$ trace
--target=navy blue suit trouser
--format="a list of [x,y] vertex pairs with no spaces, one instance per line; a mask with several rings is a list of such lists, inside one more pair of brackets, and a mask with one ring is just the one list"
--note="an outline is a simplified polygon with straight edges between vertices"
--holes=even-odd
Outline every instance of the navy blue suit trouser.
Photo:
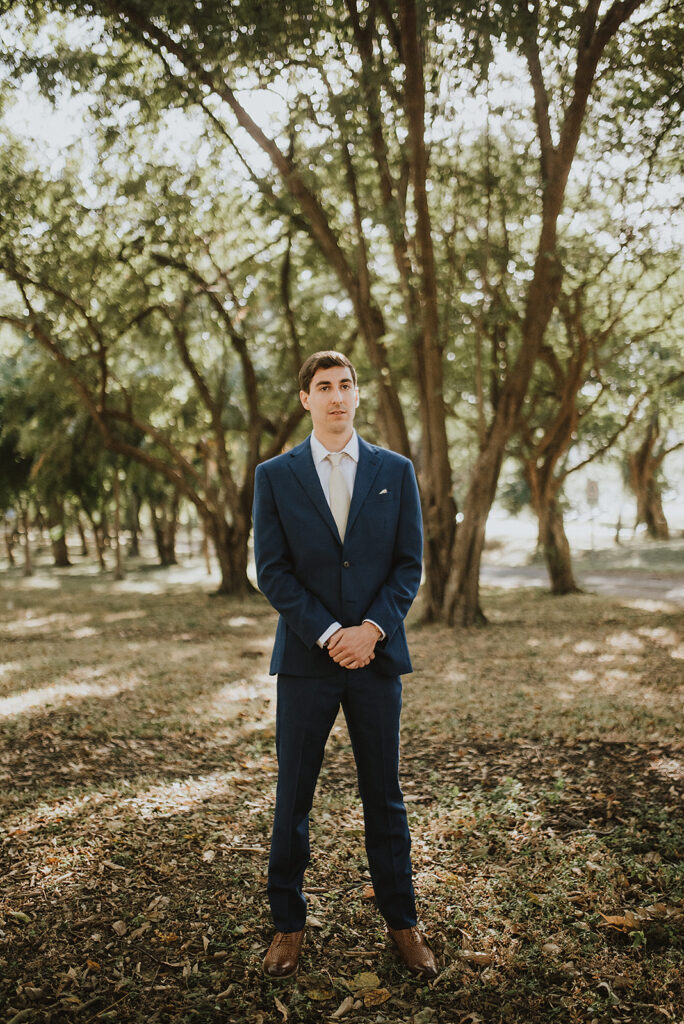
[[417,923],[410,856],[410,837],[403,798],[398,779],[401,679],[380,674],[370,666],[356,670],[337,669],[333,675],[318,678],[278,675],[277,687],[276,744],[279,768],[274,822],[269,863],[268,894],[276,931],[297,931],[305,926],[306,902],[302,892],[303,876],[310,859],[309,814],[327,740],[341,704],[344,712],[356,762],[358,783],[364,809],[365,845],[378,908],[391,928],[409,928]]

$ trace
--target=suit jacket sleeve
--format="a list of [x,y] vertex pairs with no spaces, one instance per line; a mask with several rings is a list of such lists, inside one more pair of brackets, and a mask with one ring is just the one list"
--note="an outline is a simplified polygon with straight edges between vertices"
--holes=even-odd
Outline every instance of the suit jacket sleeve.
[[256,469],[253,516],[254,530],[254,547],[258,586],[271,604],[281,615],[287,624],[308,647],[313,647],[318,639],[335,620],[335,616],[328,611],[317,597],[308,590],[295,574],[286,537],[283,530],[270,481],[265,466],[261,465]]
[[400,496],[400,510],[395,540],[391,570],[386,580],[373,599],[363,616],[376,622],[385,632],[385,638],[380,641],[380,646],[386,644],[403,622],[419,588],[422,572],[422,517],[418,487],[412,463],[406,460]]

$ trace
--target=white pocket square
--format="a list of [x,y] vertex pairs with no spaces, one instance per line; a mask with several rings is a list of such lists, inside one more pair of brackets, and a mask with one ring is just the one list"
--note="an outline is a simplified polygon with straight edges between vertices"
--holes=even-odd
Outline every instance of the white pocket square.
[[386,488],[379,492],[380,495],[387,494],[388,492]]

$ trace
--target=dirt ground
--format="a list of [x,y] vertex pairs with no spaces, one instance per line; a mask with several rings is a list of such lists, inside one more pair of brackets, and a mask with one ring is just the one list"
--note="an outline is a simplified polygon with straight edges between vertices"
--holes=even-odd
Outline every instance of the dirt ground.
[[313,1022],[332,1020],[428,1024],[543,1024],[682,1022],[684,922],[682,798],[684,767],[681,703],[684,660],[681,607],[656,595],[611,597],[589,593],[555,600],[542,589],[484,589],[489,628],[466,632],[420,624],[418,606],[409,627],[415,672],[404,680],[402,779],[413,837],[413,858],[421,922],[440,960],[442,975],[429,985],[408,977],[387,943],[369,884],[352,756],[342,718],[330,740],[311,822],[313,861],[306,878],[311,916],[299,977],[276,985],[262,976],[261,961],[271,935],[264,886],[276,770],[274,751],[274,681],[267,673],[275,616],[261,597],[236,602],[211,596],[197,574],[140,567],[119,584],[82,566],[61,572],[42,568],[31,581],[9,571],[0,575],[0,879],[0,1021],[4,1022]]

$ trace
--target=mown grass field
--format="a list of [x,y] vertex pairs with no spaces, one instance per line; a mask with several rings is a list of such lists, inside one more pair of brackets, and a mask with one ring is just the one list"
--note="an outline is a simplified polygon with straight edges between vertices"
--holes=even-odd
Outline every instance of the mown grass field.
[[491,627],[467,633],[414,623],[409,628],[416,673],[405,679],[402,760],[421,920],[444,970],[430,985],[409,978],[386,942],[366,873],[362,818],[346,729],[340,717],[331,738],[312,816],[313,863],[307,875],[311,920],[299,976],[276,986],[261,975],[261,961],[271,934],[264,887],[276,771],[274,752],[274,681],[266,674],[275,616],[259,596],[240,602],[208,597],[205,586],[159,570],[138,571],[119,584],[75,568],[64,573],[42,570],[29,582],[13,572],[0,576],[0,843],[0,1021],[5,1022],[216,1022],[413,1021],[417,1024],[534,1024],[538,1022],[663,1024],[684,1019],[682,986],[684,933],[682,790],[684,763],[681,705],[684,652],[681,609],[665,603],[584,595],[555,600],[540,590],[484,591]]

